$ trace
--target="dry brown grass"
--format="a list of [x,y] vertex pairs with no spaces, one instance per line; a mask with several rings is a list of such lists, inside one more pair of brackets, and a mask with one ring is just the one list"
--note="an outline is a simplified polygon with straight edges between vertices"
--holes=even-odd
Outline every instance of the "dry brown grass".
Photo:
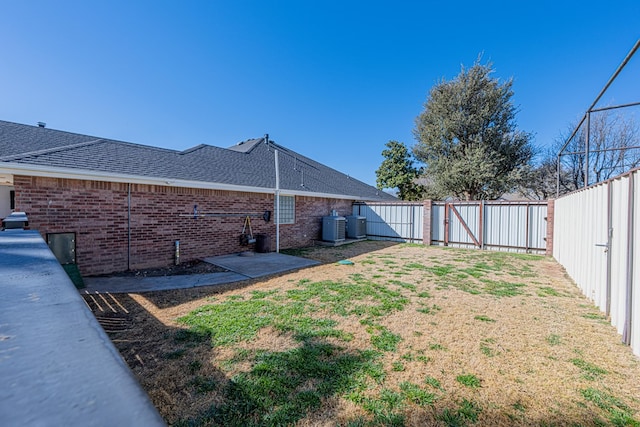
[[[369,381],[359,396],[379,403],[382,390],[401,393],[401,384],[409,382],[436,396],[434,403],[421,406],[406,400],[388,412],[397,417],[383,418],[344,391],[322,396],[320,405],[295,418],[298,426],[369,425],[493,425],[636,425],[640,408],[640,364],[629,348],[621,344],[619,336],[552,259],[369,241],[335,248],[316,247],[303,251],[301,255],[324,262],[319,266],[262,280],[252,280],[232,285],[152,293],[115,295],[127,312],[118,314],[128,326],[109,335],[168,423],[183,425],[216,425],[209,409],[229,404],[228,387],[235,375],[252,370],[258,351],[285,352],[302,346],[300,340],[271,326],[261,329],[252,339],[229,345],[211,347],[209,337],[183,333],[186,326],[176,320],[200,307],[234,298],[248,300],[254,291],[272,292],[283,297],[289,290],[300,289],[300,283],[326,281],[350,283],[356,278],[389,286],[390,280],[403,282],[392,286],[409,300],[403,308],[375,318],[375,324],[402,338],[394,351],[381,351],[375,362],[382,365],[386,377],[381,382]],[[335,328],[354,337],[348,341],[330,337],[323,340],[347,355],[372,348],[371,333],[362,322],[363,316],[337,314],[329,309],[312,314],[338,322]],[[467,387],[457,377],[469,374],[480,381],[480,387]],[[466,403],[472,403],[478,418],[459,416]],[[318,381],[310,379],[296,390],[315,391]],[[339,259],[350,259],[355,265],[337,265]],[[440,387],[427,384],[426,379],[439,381]]]

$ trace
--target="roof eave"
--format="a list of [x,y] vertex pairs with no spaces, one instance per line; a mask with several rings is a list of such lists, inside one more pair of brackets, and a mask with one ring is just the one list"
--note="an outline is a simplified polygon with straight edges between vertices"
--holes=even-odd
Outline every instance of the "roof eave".
[[[5,174],[44,177],[82,180],[137,184],[158,185],[162,186],[230,191],[271,194],[276,193],[274,188],[238,185],[225,183],[154,177],[111,173],[91,170],[65,168],[7,162],[0,164],[0,174]],[[364,201],[374,200],[370,197],[339,194],[323,193],[281,189],[280,194],[289,195],[324,198]]]

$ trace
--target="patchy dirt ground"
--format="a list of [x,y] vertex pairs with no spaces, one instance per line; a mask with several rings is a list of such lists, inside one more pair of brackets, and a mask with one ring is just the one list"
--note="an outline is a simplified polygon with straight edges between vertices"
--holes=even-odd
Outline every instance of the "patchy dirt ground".
[[[398,339],[394,349],[382,351],[376,362],[382,379],[354,392],[323,395],[320,404],[294,418],[298,426],[332,425],[541,425],[639,425],[640,395],[640,363],[606,319],[580,292],[553,259],[368,241],[334,248],[316,247],[292,253],[320,261],[322,265],[268,278],[220,286],[150,293],[108,295],[111,304],[98,307],[91,300],[87,301],[166,421],[174,425],[222,425],[213,410],[230,404],[229,385],[256,366],[252,356],[266,352],[284,352],[301,346],[293,335],[267,325],[250,338],[231,345],[211,345],[211,336],[196,334],[177,320],[201,307],[226,301],[247,301],[259,295],[280,303],[286,295],[303,290],[302,284],[327,281],[346,285],[365,280],[376,285],[394,286],[404,305],[379,317],[370,326],[355,314],[339,315],[326,310],[321,315],[336,322],[336,329],[353,338],[346,340],[328,338],[326,342],[345,354],[371,350],[375,327]],[[428,404],[416,397],[399,402],[400,397],[407,396],[407,384],[419,385],[420,396],[433,396]],[[319,380],[309,380],[295,391],[316,389]],[[354,265],[336,264],[343,259],[352,260]]]
[[127,277],[154,277],[180,275],[202,274],[227,271],[226,269],[200,260],[193,260],[195,261],[184,262],[179,264],[161,268],[134,270],[127,271],[111,274],[112,276]]

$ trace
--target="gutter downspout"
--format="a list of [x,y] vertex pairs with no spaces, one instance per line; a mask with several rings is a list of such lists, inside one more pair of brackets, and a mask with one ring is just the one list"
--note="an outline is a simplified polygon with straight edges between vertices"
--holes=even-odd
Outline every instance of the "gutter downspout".
[[280,197],[279,167],[279,153],[277,149],[275,149],[275,174],[276,178],[275,197],[276,201],[275,206],[276,232],[276,253],[279,253],[280,249],[280,211],[279,207]]
[[[274,209],[275,211],[276,233],[276,253],[280,252],[280,190],[279,167],[279,153],[278,149],[274,147],[274,152],[275,174],[275,205]],[[269,134],[265,134],[264,139],[268,147],[269,141]]]
[[131,183],[128,183],[127,207],[127,270],[130,270],[131,246]]

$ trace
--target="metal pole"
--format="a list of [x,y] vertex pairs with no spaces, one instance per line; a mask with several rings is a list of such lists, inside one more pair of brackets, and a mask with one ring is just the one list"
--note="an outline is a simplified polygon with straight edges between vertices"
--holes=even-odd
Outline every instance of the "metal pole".
[[582,125],[584,122],[586,118],[586,113],[582,118],[581,120],[572,133],[570,137],[566,140],[564,146],[559,150],[558,155],[559,155],[563,152],[569,143],[577,133],[579,129]]
[[589,179],[589,159],[590,137],[590,110],[586,114],[586,127],[585,154],[584,169],[585,167],[584,176],[584,188],[588,187]]
[[275,149],[275,173],[276,179],[275,196],[276,200],[275,207],[276,231],[276,252],[279,253],[280,247],[280,193],[279,170],[279,153],[277,149]]
[[[587,114],[594,111],[594,107],[625,66],[640,47],[640,39],[638,39],[631,50],[615,72],[587,110]],[[570,137],[566,141],[558,153],[558,161],[560,156],[583,123],[587,115],[585,115],[576,127]],[[559,196],[559,175],[560,167],[558,164],[557,185],[557,189],[556,196]],[[588,180],[585,178],[585,188],[588,184]],[[585,175],[589,173],[586,171]]]
[[610,110],[615,109],[631,107],[640,105],[640,102],[635,102],[633,103],[623,104],[619,105],[603,107],[596,109],[592,109],[591,112],[598,112]]
[[587,111],[591,112],[597,103],[625,66],[631,58],[640,47],[640,39],[638,39],[633,47],[615,72],[611,77],[594,101]]
[[127,243],[127,270],[130,270],[130,266],[131,262],[130,263],[131,253],[131,183],[128,183],[127,209],[127,236],[128,234]]
[[[618,151],[636,149],[640,148],[640,145],[636,145],[634,146],[617,147],[611,148],[607,148],[596,150],[590,150],[590,153],[598,153],[614,151]],[[581,154],[584,152],[565,152],[567,153],[563,153],[563,155],[570,155]]]
[[559,153],[557,156],[557,165],[556,184],[556,198],[559,198],[560,182],[560,165],[561,157]]

